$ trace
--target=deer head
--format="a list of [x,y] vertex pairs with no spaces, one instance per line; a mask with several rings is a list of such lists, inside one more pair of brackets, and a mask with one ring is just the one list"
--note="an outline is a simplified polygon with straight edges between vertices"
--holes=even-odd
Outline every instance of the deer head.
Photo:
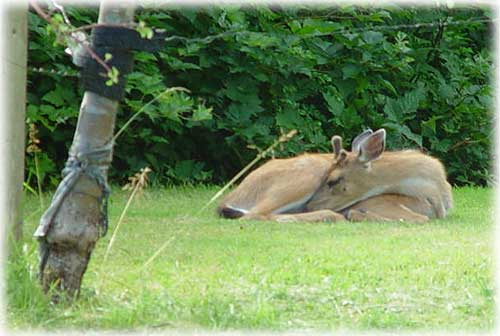
[[342,138],[339,136],[333,136],[331,141],[333,149],[333,163],[331,171],[325,182],[319,189],[307,205],[308,210],[327,209],[337,211],[341,210],[359,201],[380,193],[380,189],[383,184],[378,180],[379,176],[372,171],[372,162],[380,158],[385,148],[385,141],[386,133],[383,128],[375,132],[371,130],[366,130],[355,138],[352,143],[352,150],[349,152],[342,148]]

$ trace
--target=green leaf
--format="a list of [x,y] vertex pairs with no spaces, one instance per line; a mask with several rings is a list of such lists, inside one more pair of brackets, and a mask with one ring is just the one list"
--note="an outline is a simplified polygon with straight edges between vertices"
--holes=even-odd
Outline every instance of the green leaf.
[[298,112],[298,111],[290,109],[286,109],[279,111],[276,115],[276,122],[278,126],[289,129],[295,128],[295,127],[304,125],[304,118],[302,118]]
[[419,107],[420,103],[424,101],[426,97],[425,89],[421,85],[414,90],[407,93],[402,97],[395,99],[391,98],[387,98],[387,102],[384,108],[384,112],[389,120],[396,122],[403,122],[408,119],[412,118],[411,114],[415,113]]
[[422,127],[430,130],[433,132],[430,134],[436,134],[436,121],[442,119],[446,117],[444,116],[435,115],[433,116],[427,120],[422,122]]
[[39,109],[36,105],[28,104],[27,107],[26,111],[27,119],[29,119],[34,120],[36,117],[38,113]]
[[259,33],[249,32],[241,37],[241,41],[247,45],[253,47],[267,48],[273,45],[279,44],[279,40],[275,37],[271,35]]
[[339,78],[340,79],[336,80],[334,84],[337,89],[338,87],[338,90],[344,100],[348,99],[355,91],[356,87],[356,81],[351,79],[343,80]]
[[152,167],[154,171],[158,171],[160,166],[159,162],[155,155],[146,152],[145,155],[146,158]]
[[206,108],[203,104],[199,104],[193,112],[192,120],[195,121],[209,120],[212,119],[212,112],[213,108],[211,107]]
[[342,79],[356,78],[356,76],[360,73],[362,69],[359,65],[353,64],[346,64],[342,69],[343,76]]
[[45,101],[54,105],[58,107],[62,106],[66,103],[65,102],[60,89],[56,88],[56,89],[47,93],[42,97],[42,101]]
[[180,122],[180,118],[179,117],[182,113],[190,111],[194,103],[192,98],[183,92],[174,91],[169,94],[163,95],[160,99],[160,104],[157,110],[160,115],[167,118],[175,121]]
[[149,27],[145,25],[147,24],[143,21],[140,21],[137,27],[136,26],[136,31],[140,34],[141,38],[146,39],[151,39],[153,36],[153,30]]
[[42,114],[46,115],[50,118],[52,119],[55,117],[56,113],[56,109],[51,105],[42,104],[44,105],[40,105],[40,109],[39,110]]
[[226,88],[221,92],[233,101],[242,103],[250,105],[261,105],[261,100],[258,95],[257,82],[251,78],[245,77],[236,77],[232,79],[227,81]]
[[413,133],[406,125],[403,125],[402,130],[402,134],[408,139],[412,141],[420,147],[422,147],[422,136],[418,134]]
[[110,71],[107,72],[107,75],[109,79],[106,81],[106,85],[108,86],[112,86],[113,84],[117,84],[119,80],[118,78],[119,76],[119,70],[114,66],[112,66]]
[[251,116],[255,115],[264,110],[260,105],[235,103],[231,103],[227,111],[227,117],[231,119],[239,124],[245,124],[249,123]]
[[302,28],[294,32],[299,35],[307,35],[317,33],[329,33],[340,29],[343,26],[339,23],[326,21],[319,19],[305,19],[302,24]]
[[329,111],[335,116],[339,117],[344,111],[344,103],[340,97],[336,94],[332,92],[323,92],[322,94],[327,104],[328,108]]
[[397,132],[400,136],[404,136],[404,137],[418,145],[420,147],[422,147],[422,136],[418,134],[413,133],[409,128],[409,127],[403,124],[400,124],[389,122],[383,124],[384,127],[391,129]]
[[433,151],[442,152],[447,152],[451,146],[452,144],[451,140],[449,139],[444,139],[441,141],[433,143],[432,148]]
[[393,85],[389,81],[382,78],[379,78],[380,82],[381,82],[383,87],[390,91],[390,93],[394,95],[395,96],[399,95],[398,94],[396,90]]
[[185,62],[178,58],[171,56],[165,55],[167,56],[163,57],[165,62],[167,62],[170,67],[174,70],[201,70],[200,66],[196,64],[188,62]]
[[384,36],[381,32],[371,31],[367,31],[362,34],[363,41],[364,40],[366,43],[371,44],[375,44],[379,43],[384,40]]
[[170,168],[168,174],[173,177],[179,181],[183,182],[196,181],[200,182],[205,180],[211,176],[211,173],[203,170],[205,166],[205,163],[192,160],[183,160],[178,162],[177,162],[173,168]]
[[343,128],[348,129],[356,129],[361,127],[361,122],[362,124],[363,120],[359,115],[356,110],[353,106],[348,106],[344,111],[344,112],[340,114],[338,119],[337,120],[337,121]]

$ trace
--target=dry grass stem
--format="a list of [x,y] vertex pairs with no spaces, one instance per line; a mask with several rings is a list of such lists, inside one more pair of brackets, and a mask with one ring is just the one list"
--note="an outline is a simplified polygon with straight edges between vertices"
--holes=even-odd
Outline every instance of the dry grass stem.
[[39,196],[40,206],[43,210],[45,207],[42,192],[42,184],[40,171],[38,157],[38,153],[41,152],[41,148],[39,147],[40,141],[38,137],[38,131],[34,123],[30,123],[29,127],[28,136],[28,145],[25,151],[29,154],[33,154],[35,166],[35,172],[37,180],[38,196]]
[[134,198],[138,191],[142,191],[147,185],[148,180],[147,175],[152,170],[148,167],[144,167],[146,168],[141,169],[139,173],[136,173],[133,177],[129,177],[130,182],[123,189],[129,185],[133,189],[121,214],[112,236],[106,250],[103,260],[103,264],[106,262],[107,258],[116,238],[116,236],[126,215],[127,211],[131,204]]
[[146,261],[142,267],[142,269],[145,269],[164,249],[175,239],[175,235],[174,237],[172,237],[163,244],[150,258]]

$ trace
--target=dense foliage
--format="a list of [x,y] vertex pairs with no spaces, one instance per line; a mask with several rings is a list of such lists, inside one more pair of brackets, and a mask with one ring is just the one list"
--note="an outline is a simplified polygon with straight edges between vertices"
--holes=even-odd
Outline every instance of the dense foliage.
[[[389,148],[420,148],[443,160],[453,184],[486,184],[490,178],[492,130],[492,26],[486,21],[491,15],[490,9],[475,7],[396,7],[374,8],[350,6],[334,7],[299,7],[196,8],[140,9],[137,18],[149,26],[164,29],[172,36],[182,36],[188,39],[171,37],[163,51],[156,54],[136,53],[134,72],[128,76],[127,95],[118,118],[118,128],[144,105],[170,87],[185,87],[191,92],[171,91],[149,106],[117,141],[111,179],[119,182],[148,164],[154,171],[153,180],[160,183],[203,182],[219,183],[228,179],[283,133],[297,128],[299,135],[276,151],[276,156],[287,156],[306,151],[330,151],[329,138],[336,133],[343,136],[347,147],[353,137],[365,128],[387,128]],[[35,123],[40,131],[41,149],[38,159],[46,183],[53,183],[66,158],[66,151],[71,142],[81,96],[76,70],[60,45],[53,45],[54,38],[46,31],[46,23],[30,12],[29,66],[70,72],[69,76],[29,71],[28,123]],[[68,9],[70,17],[75,26],[96,22],[97,9]],[[28,179],[34,175],[32,156],[28,156]],[[203,38],[225,32],[235,32],[208,39]],[[475,23],[460,22],[468,20],[483,20]],[[416,23],[435,23],[417,27]]]

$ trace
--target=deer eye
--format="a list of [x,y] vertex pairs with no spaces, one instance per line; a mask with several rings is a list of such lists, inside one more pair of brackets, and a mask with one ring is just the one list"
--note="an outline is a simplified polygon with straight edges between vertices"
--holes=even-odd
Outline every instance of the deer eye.
[[345,178],[342,177],[338,177],[340,178],[337,178],[333,180],[331,180],[327,182],[327,186],[330,188],[333,188],[335,186]]

